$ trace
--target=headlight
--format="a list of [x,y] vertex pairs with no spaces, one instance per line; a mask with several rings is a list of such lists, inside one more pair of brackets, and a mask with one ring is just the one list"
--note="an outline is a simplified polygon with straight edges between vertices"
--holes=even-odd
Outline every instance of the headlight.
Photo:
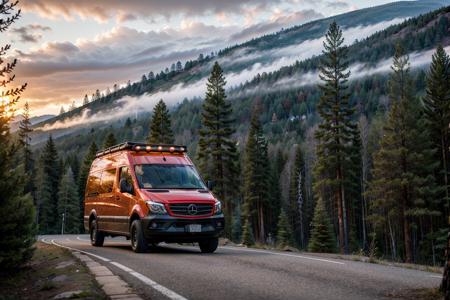
[[221,203],[220,201],[216,201],[215,206],[215,214],[219,214],[222,213],[222,208]]
[[146,201],[146,203],[149,209],[151,214],[167,214],[167,212],[165,208],[164,204],[156,202],[150,201]]

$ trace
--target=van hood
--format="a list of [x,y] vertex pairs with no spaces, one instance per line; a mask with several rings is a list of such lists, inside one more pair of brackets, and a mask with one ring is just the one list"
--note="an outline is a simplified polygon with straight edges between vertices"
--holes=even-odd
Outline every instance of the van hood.
[[165,190],[153,191],[145,189],[140,190],[142,197],[142,199],[146,200],[150,200],[163,203],[186,202],[214,202],[215,200],[214,196],[208,191],[206,192],[200,192],[197,190],[181,190],[177,189]]

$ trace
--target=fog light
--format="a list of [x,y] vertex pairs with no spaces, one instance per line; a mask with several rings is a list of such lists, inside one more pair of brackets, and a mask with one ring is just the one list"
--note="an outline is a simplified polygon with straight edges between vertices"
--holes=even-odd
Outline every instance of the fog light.
[[217,222],[217,227],[222,227],[222,223],[221,222]]
[[157,223],[153,222],[152,222],[150,226],[152,226],[150,227],[154,229],[158,227]]

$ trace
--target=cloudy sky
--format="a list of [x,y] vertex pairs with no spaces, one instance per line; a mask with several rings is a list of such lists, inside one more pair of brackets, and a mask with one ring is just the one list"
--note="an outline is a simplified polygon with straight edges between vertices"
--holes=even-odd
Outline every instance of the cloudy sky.
[[29,86],[23,98],[29,100],[33,115],[54,114],[58,113],[62,105],[67,107],[73,100],[79,104],[85,93],[89,95],[96,89],[104,90],[115,83],[122,84],[128,80],[137,81],[143,74],[152,71],[159,71],[174,62],[195,58],[201,53],[207,53],[265,34],[320,18],[370,6],[391,2],[387,0],[342,0],[338,1],[322,0],[168,0],[96,0],[20,0],[19,5],[22,9],[22,18],[7,32],[0,35],[1,43],[13,43],[13,50],[8,54],[19,58],[20,64],[17,70],[18,80],[28,82]]

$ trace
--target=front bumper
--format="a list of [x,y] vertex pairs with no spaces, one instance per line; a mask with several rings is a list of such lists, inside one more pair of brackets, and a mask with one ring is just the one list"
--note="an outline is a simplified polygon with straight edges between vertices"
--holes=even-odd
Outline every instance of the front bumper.
[[[216,238],[223,232],[225,224],[223,214],[208,217],[196,219],[181,218],[168,215],[151,215],[142,219],[142,223],[145,235],[149,242],[178,242],[197,242],[203,239]],[[201,232],[188,232],[187,225],[191,224],[197,224],[201,225]]]

